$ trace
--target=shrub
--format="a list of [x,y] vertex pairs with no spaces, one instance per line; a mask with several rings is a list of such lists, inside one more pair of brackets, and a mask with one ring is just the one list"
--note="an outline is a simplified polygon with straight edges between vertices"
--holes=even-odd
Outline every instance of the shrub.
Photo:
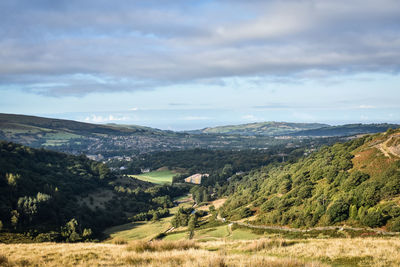
[[400,232],[400,217],[398,217],[394,219],[390,222],[389,226],[389,230],[393,232]]
[[10,265],[7,257],[3,255],[0,255],[0,266],[8,266]]
[[116,238],[112,239],[112,243],[118,245],[123,245],[128,243],[124,238],[120,237],[114,237]]
[[379,227],[385,224],[385,219],[381,212],[378,210],[372,208],[370,209],[369,209],[367,214],[362,218],[361,222],[365,225],[371,227]]
[[341,200],[337,200],[328,208],[327,213],[328,218],[331,223],[334,223],[346,220],[348,218],[349,212],[349,205],[343,201]]

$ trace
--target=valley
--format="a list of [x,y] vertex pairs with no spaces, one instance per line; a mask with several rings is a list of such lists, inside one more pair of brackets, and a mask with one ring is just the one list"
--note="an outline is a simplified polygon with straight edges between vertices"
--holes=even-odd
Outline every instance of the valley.
[[272,267],[400,267],[400,0],[347,1],[343,0],[192,1],[97,1],[1,0],[0,5],[0,267]]
[[[36,265],[53,266],[61,265],[170,266],[178,264],[184,266],[239,266],[248,265],[271,266],[391,266],[400,263],[400,259],[389,252],[400,248],[400,213],[398,180],[400,168],[399,146],[400,130],[390,129],[382,133],[326,138],[302,138],[296,140],[279,137],[280,141],[267,149],[206,149],[201,147],[178,150],[161,150],[127,154],[94,160],[92,156],[67,154],[46,149],[38,149],[6,141],[0,142],[0,189],[1,193],[0,220],[1,264],[5,266]],[[126,131],[133,136],[132,127],[120,126],[96,126],[91,130],[79,124],[79,131],[85,130],[87,136],[98,135],[99,131]],[[63,121],[52,124],[53,131],[61,123],[64,131],[77,135],[74,124],[68,129]],[[194,174],[204,174],[200,183],[194,184],[185,179]],[[369,246],[368,250],[351,252],[350,247]],[[205,257],[201,261],[193,254]],[[224,134],[217,138],[231,138]]]

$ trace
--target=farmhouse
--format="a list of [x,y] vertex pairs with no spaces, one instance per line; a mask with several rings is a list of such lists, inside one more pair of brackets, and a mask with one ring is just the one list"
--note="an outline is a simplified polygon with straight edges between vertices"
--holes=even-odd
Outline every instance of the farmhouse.
[[207,177],[210,175],[208,174],[203,174],[197,173],[195,174],[190,176],[184,179],[186,181],[184,182],[196,184],[201,184],[202,177]]

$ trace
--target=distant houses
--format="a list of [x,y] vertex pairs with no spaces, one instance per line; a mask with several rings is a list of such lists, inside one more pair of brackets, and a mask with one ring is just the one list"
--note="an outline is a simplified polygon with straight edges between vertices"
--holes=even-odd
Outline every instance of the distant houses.
[[141,173],[149,173],[150,172],[150,168],[141,168]]
[[203,174],[197,173],[195,174],[194,174],[184,179],[184,180],[186,183],[201,184],[202,177],[207,177],[210,175],[208,174]]

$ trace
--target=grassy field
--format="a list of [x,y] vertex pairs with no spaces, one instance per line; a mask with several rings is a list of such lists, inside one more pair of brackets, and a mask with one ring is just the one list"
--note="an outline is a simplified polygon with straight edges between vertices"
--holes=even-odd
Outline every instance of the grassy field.
[[[104,231],[105,234],[110,236],[110,239],[106,242],[113,242],[114,239],[125,240],[125,241],[136,240],[150,240],[159,234],[164,232],[170,228],[171,228],[171,221],[176,212],[178,211],[179,207],[175,207],[170,210],[170,216],[159,220],[155,222],[149,221],[150,222],[143,221],[130,223],[109,228]],[[191,206],[193,202],[188,202],[178,205],[186,208]]]
[[316,267],[323,266],[400,266],[400,240],[396,238],[378,238],[369,237],[361,238],[302,239],[294,240],[275,238],[252,240],[231,241],[223,240],[203,242],[189,241],[157,241],[151,242],[137,241],[121,244],[87,243],[68,244],[64,243],[14,244],[0,244],[0,266],[256,266],[289,267],[312,266]]
[[130,175],[130,177],[133,177],[140,180],[157,184],[170,184],[172,183],[172,179],[177,173],[173,171],[167,170],[162,170],[158,171],[154,171],[137,175]]

